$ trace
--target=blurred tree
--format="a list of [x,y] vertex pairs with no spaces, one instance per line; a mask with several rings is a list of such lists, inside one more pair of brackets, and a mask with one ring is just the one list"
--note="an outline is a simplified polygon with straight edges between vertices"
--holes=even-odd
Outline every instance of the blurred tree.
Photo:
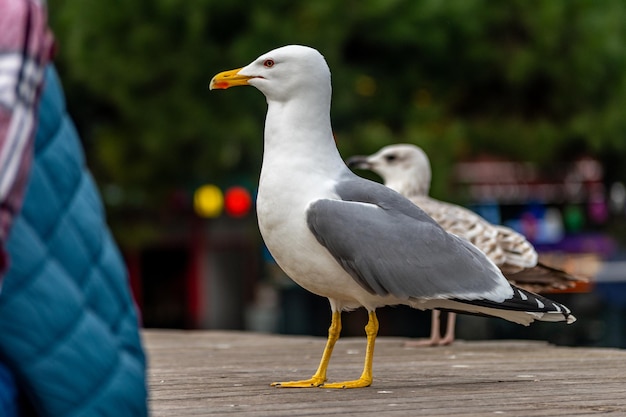
[[[294,2],[281,0],[259,2],[199,0],[188,2],[169,0],[146,0],[98,2],[91,0],[58,0],[50,4],[52,24],[59,43],[59,64],[68,96],[68,104],[85,139],[89,159],[103,190],[115,226],[119,227],[134,209],[142,219],[149,213],[167,213],[173,192],[205,182],[229,181],[234,175],[255,184],[260,166],[265,101],[254,89],[242,89],[230,94],[208,93],[207,84],[212,75],[222,70],[246,64],[261,53],[284,44],[299,43],[317,47],[326,57],[333,72],[333,123],[343,156],[372,151],[392,142],[416,142],[430,154],[437,171],[433,193],[445,198],[447,174],[454,160],[486,151],[545,164],[561,159],[562,154],[589,151],[599,156],[626,156],[626,117],[626,4],[621,0],[512,0],[505,2],[482,0],[395,0]],[[622,165],[611,174],[626,181],[626,169]],[[139,244],[145,233],[133,233],[135,243]]]

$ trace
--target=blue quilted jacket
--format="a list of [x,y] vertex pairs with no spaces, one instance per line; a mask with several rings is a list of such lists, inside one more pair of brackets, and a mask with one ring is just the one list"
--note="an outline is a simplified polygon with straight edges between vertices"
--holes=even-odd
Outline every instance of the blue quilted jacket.
[[46,72],[46,82],[40,104],[38,128],[35,141],[35,157],[21,213],[14,222],[7,246],[10,262],[0,295],[0,361],[7,365],[39,415],[59,417],[86,416],[147,416],[147,393],[145,377],[145,359],[140,339],[137,313],[129,291],[126,271],[120,255],[105,223],[103,208],[94,182],[86,168],[79,137],[66,111],[63,93],[54,69],[50,66]]

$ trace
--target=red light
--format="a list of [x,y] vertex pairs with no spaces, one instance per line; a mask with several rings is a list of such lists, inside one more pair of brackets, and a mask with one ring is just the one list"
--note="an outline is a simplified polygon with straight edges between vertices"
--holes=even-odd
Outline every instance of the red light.
[[228,189],[225,194],[224,201],[224,207],[227,214],[233,217],[242,217],[248,214],[252,206],[252,199],[248,190],[242,187],[236,186]]

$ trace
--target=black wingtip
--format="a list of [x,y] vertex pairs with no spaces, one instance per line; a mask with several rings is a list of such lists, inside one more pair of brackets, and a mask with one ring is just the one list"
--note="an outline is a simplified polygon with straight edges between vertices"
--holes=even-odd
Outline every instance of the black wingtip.
[[[553,320],[544,320],[547,321],[564,321],[570,324],[577,320],[572,314],[570,309],[564,305],[537,294],[524,290],[511,284],[513,291],[513,296],[501,302],[496,302],[488,300],[455,300],[468,304],[484,307],[502,310],[517,311],[530,313],[549,314]],[[555,316],[552,315],[559,315],[563,318],[554,320]]]

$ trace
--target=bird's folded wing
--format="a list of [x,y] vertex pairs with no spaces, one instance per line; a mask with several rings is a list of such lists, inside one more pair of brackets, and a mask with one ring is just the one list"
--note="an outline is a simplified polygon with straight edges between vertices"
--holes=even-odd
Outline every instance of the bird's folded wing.
[[310,205],[307,212],[308,227],[317,239],[361,286],[371,293],[383,296],[390,295],[403,299],[424,298],[487,299],[498,302],[512,296],[512,289],[495,265],[481,252],[468,242],[446,232],[420,209],[393,191],[377,184],[353,180],[339,184],[336,189],[342,200],[325,199],[317,200]]
[[433,199],[427,196],[420,196],[411,200],[437,221],[445,230],[468,240],[488,256],[506,274],[518,272],[523,269],[535,266],[537,262],[537,252],[524,236],[509,228],[491,224],[475,213],[463,207]]
[[471,211],[456,205],[433,199],[427,196],[419,196],[411,199],[412,202],[421,208],[447,231],[465,239],[469,241],[489,257],[499,267],[507,262],[506,255],[499,243],[497,230],[491,225],[479,216]]

